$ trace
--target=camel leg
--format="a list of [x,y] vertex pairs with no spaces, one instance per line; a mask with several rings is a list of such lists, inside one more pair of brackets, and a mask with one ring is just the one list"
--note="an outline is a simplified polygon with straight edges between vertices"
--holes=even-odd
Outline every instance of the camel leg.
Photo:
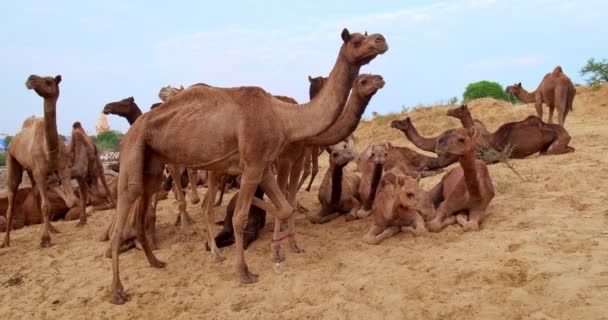
[[479,229],[479,225],[483,220],[485,213],[485,209],[480,209],[479,208],[475,209],[469,210],[469,215],[468,220],[463,226],[463,230],[468,232],[469,231],[478,231]]
[[[149,239],[146,230],[146,222],[150,208],[152,197],[159,188],[161,182],[160,171],[157,175],[153,173],[144,176],[143,183],[143,193],[139,201],[139,206],[136,205],[135,216],[135,230],[138,241],[139,241],[151,267],[158,268],[164,268],[166,264],[156,258],[152,251],[152,246],[150,242],[153,239]],[[153,159],[151,162],[154,163]]]
[[[235,213],[233,217],[233,221],[235,240],[235,244],[237,252],[237,262],[236,264],[241,284],[248,284],[258,282],[258,276],[250,271],[246,263],[244,253],[244,232],[248,219],[249,210],[257,187],[260,183],[264,174],[265,169],[263,164],[246,164],[242,176],[239,196],[236,204]],[[266,189],[272,189],[273,192],[278,191],[270,186],[264,189],[267,193]]]
[[358,212],[359,212],[361,208],[361,204],[357,199],[353,197],[350,201],[352,202],[352,206],[350,211],[349,211],[345,217],[345,221],[348,222],[356,220],[358,217]]
[[[276,164],[276,168],[277,172],[276,177],[276,181],[277,185],[281,192],[284,197],[288,197],[288,193],[290,188],[289,181],[292,172],[293,164],[288,160],[279,160]],[[271,243],[272,261],[276,262],[280,262],[284,261],[284,257],[281,255],[280,242],[281,220],[276,217],[275,216],[274,223],[273,235]],[[291,206],[291,197],[287,198],[287,200]],[[287,231],[291,233],[291,230]]]
[[410,233],[415,236],[419,236],[423,235],[427,233],[427,230],[425,226],[425,222],[421,215],[417,212],[414,217],[413,225],[411,226],[403,226],[400,228],[402,232]]
[[23,172],[23,168],[20,163],[7,152],[6,155],[6,162],[7,178],[6,185],[8,193],[8,207],[6,213],[7,220],[6,229],[4,240],[0,247],[10,247],[10,232],[12,228],[14,209],[14,201],[17,191],[22,179]]
[[435,216],[428,224],[429,230],[432,232],[439,232],[445,227],[444,220],[454,212],[457,211],[449,206],[450,199],[448,198],[440,205],[436,212]]
[[[299,190],[300,183],[299,178],[305,164],[304,161],[309,161],[308,157],[303,156],[294,163],[291,168],[289,181],[287,193],[288,197],[288,201],[293,208],[297,208],[297,193]],[[299,253],[303,251],[302,249],[298,247],[297,242],[294,236],[288,238],[289,243],[290,251],[294,253]],[[288,220],[288,233],[292,235],[296,235],[295,226],[295,215],[292,214]]]
[[198,173],[199,172],[195,169],[187,169],[187,171],[190,187],[190,201],[192,205],[197,204],[200,202],[200,198],[197,191]]
[[570,135],[565,132],[558,134],[557,138],[550,144],[546,151],[541,151],[541,155],[555,155],[567,153],[576,151],[572,147],[568,146],[571,139]]
[[309,147],[306,152],[306,153],[303,165],[303,170],[300,178],[299,179],[298,186],[297,190],[300,190],[303,184],[304,184],[311,173],[312,153],[311,149]]
[[117,206],[116,215],[114,221],[114,227],[112,231],[110,247],[111,251],[113,274],[112,287],[112,294],[111,303],[116,304],[123,304],[129,300],[130,300],[130,296],[124,292],[124,288],[120,280],[119,271],[119,249],[120,251],[123,230],[128,217],[129,211],[135,201],[134,197],[138,194],[130,195],[127,184],[128,175],[125,168],[119,172]]
[[39,171],[33,171],[33,180],[40,196],[41,204],[41,211],[43,218],[43,232],[40,243],[41,247],[51,247],[50,228],[50,215],[51,209],[49,203],[47,192],[46,181],[46,174]]
[[319,148],[317,147],[313,147],[311,152],[312,156],[312,171],[310,180],[308,185],[306,189],[306,191],[310,191],[315,178],[318,173],[319,169],[318,156],[319,158]]
[[538,99],[535,103],[535,110],[536,108],[538,118],[542,120],[543,111],[542,108],[542,101],[538,101]]
[[222,175],[221,181],[219,189],[220,195],[217,201],[214,205],[216,207],[217,207],[221,206],[223,199],[224,194],[226,190],[227,181],[226,180],[228,179],[228,175],[224,174],[225,175]]
[[[104,172],[103,167],[100,161],[97,161],[97,170],[99,175],[99,179],[101,180],[103,187],[106,193],[106,197],[108,201],[111,206],[107,209],[115,207],[115,203],[108,185]],[[102,209],[100,210],[104,210],[106,209]]]
[[186,210],[187,205],[181,184],[181,169],[173,165],[168,165],[167,167],[170,173],[173,178],[173,188],[178,204],[179,215],[175,223],[176,226],[180,224],[180,228],[183,235],[188,225],[192,224],[193,221],[187,213]]
[[372,225],[372,226],[366,235],[364,236],[363,241],[368,244],[373,245],[377,245],[382,242],[382,241],[395,235],[400,231],[398,227],[393,227],[383,228],[376,225]]
[[85,179],[79,178],[81,179],[77,179],[77,180],[79,187],[80,206],[81,210],[80,215],[80,219],[77,225],[77,227],[79,227],[84,226],[87,222],[86,207],[88,200],[88,187],[86,181],[83,180]]
[[[549,105],[549,116],[548,123],[551,124],[553,123],[553,116],[555,108],[555,106],[553,105]],[[558,121],[561,121],[561,118],[560,113],[558,109],[558,119],[559,117]]]
[[204,200],[202,205],[202,209],[205,221],[207,232],[207,242],[210,248],[212,254],[218,262],[225,259],[222,255],[220,251],[217,246],[214,235],[214,215],[213,211],[215,199],[220,182],[219,182],[215,173],[213,172],[209,172],[208,177],[208,189],[207,194]]

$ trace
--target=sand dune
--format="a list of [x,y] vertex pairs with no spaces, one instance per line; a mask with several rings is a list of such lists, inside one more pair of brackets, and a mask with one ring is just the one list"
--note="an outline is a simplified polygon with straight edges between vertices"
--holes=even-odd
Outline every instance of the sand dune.
[[[0,319],[234,319],[238,317],[257,319],[597,319],[608,319],[608,235],[601,233],[608,229],[608,145],[608,85],[597,91],[579,86],[573,110],[565,123],[577,152],[565,155],[513,160],[514,166],[527,181],[521,181],[511,170],[500,164],[489,167],[498,193],[489,208],[489,216],[479,232],[463,233],[459,227],[450,227],[440,233],[417,238],[401,234],[374,247],[360,242],[371,222],[367,220],[346,223],[341,219],[325,225],[311,225],[301,216],[297,217],[298,239],[305,252],[300,254],[286,253],[287,261],[278,267],[270,262],[270,223],[246,254],[250,268],[261,275],[259,284],[245,286],[238,284],[234,269],[234,248],[223,249],[227,260],[218,264],[203,248],[204,229],[199,207],[188,205],[197,223],[182,237],[173,225],[178,210],[173,200],[161,202],[158,223],[160,246],[156,256],[169,263],[166,269],[150,269],[142,252],[134,250],[121,257],[121,274],[127,291],[133,300],[121,307],[108,303],[112,264],[103,256],[107,244],[95,240],[114,212],[95,213],[84,228],[75,228],[75,222],[55,223],[62,233],[53,237],[54,247],[45,250],[39,247],[40,226],[27,227],[12,233],[11,249],[0,249]],[[480,99],[469,104],[473,116],[482,120],[492,131],[504,122],[522,119],[535,112],[532,105],[516,106],[490,99]],[[389,128],[390,119],[406,117],[402,114],[361,123],[357,131],[359,151],[372,142],[390,141],[394,144],[411,146],[400,131]],[[456,120],[445,116],[446,105],[409,112],[421,134],[433,135],[458,125]],[[318,177],[312,192],[300,192],[301,202],[312,211],[320,209],[315,195],[321,181]],[[441,176],[422,179],[423,186],[429,190]],[[321,177],[327,166],[327,157],[322,157]],[[224,206],[215,212],[220,220],[226,210]]]

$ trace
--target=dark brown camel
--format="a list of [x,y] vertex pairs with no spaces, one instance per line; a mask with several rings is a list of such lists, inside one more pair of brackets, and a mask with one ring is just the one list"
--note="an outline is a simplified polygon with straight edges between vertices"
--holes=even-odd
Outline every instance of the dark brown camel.
[[434,217],[428,224],[429,230],[437,233],[447,225],[453,223],[453,219],[448,219],[451,215],[456,215],[456,221],[462,226],[465,231],[477,231],[480,223],[486,218],[486,210],[494,195],[494,186],[486,165],[483,161],[477,159],[475,155],[475,129],[459,128],[442,135],[438,140],[437,147],[437,154],[447,153],[457,156],[460,166],[453,169],[444,176],[441,182],[430,191],[429,195],[435,206],[439,206]]
[[[477,132],[475,139],[477,146],[488,146],[498,151],[502,151],[507,145],[512,147],[510,157],[517,159],[524,158],[536,153],[543,155],[554,155],[573,152],[574,148],[567,146],[571,138],[565,128],[556,124],[547,124],[535,116],[530,116],[521,121],[503,124],[496,132],[490,134]],[[474,120],[466,104],[459,107],[449,110],[447,115],[461,119],[466,129],[471,128],[471,124]]]
[[522,87],[521,82],[507,87],[506,92],[515,96],[526,103],[535,103],[538,118],[542,120],[542,104],[545,103],[549,108],[549,116],[548,123],[553,124],[553,112],[557,107],[558,117],[558,124],[563,127],[566,118],[569,112],[572,111],[573,101],[576,94],[576,89],[570,78],[563,73],[561,66],[557,66],[552,72],[546,74],[538,87],[536,91],[530,93]]

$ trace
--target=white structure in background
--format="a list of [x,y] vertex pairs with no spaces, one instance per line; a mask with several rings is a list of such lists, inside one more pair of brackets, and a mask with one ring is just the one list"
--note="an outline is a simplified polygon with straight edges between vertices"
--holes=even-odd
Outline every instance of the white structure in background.
[[106,115],[103,113],[101,113],[98,119],[96,127],[96,135],[98,135],[101,133],[105,132],[110,131],[110,128],[107,119]]

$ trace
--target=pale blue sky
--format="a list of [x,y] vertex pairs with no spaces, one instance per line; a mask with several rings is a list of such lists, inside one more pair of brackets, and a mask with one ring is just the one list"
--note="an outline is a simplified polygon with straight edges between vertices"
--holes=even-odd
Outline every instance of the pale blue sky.
[[[220,86],[258,85],[274,94],[288,95],[304,103],[308,97],[308,76],[327,75],[337,56],[342,28],[386,35],[390,50],[363,68],[362,72],[380,74],[386,79],[386,86],[373,99],[366,112],[385,113],[400,110],[402,105],[430,104],[456,96],[460,98],[466,85],[472,81],[491,80],[506,85],[520,81],[529,89],[535,89],[543,75],[559,64],[575,82],[583,82],[578,72],[589,57],[608,57],[608,2],[603,0],[574,1],[536,0],[372,1],[301,1],[216,1],[211,4],[207,1],[56,1],[6,1],[2,7],[0,65],[5,111],[0,118],[0,133],[14,134],[28,115],[42,115],[42,99],[24,87],[24,82],[30,74],[64,76],[57,110],[59,133],[69,134],[73,121],[81,121],[89,133],[93,133],[98,116],[105,103],[132,96],[144,111],[156,101],[159,87],[169,85],[188,85],[199,82]],[[124,132],[129,127],[123,119],[109,115],[110,127]]]

